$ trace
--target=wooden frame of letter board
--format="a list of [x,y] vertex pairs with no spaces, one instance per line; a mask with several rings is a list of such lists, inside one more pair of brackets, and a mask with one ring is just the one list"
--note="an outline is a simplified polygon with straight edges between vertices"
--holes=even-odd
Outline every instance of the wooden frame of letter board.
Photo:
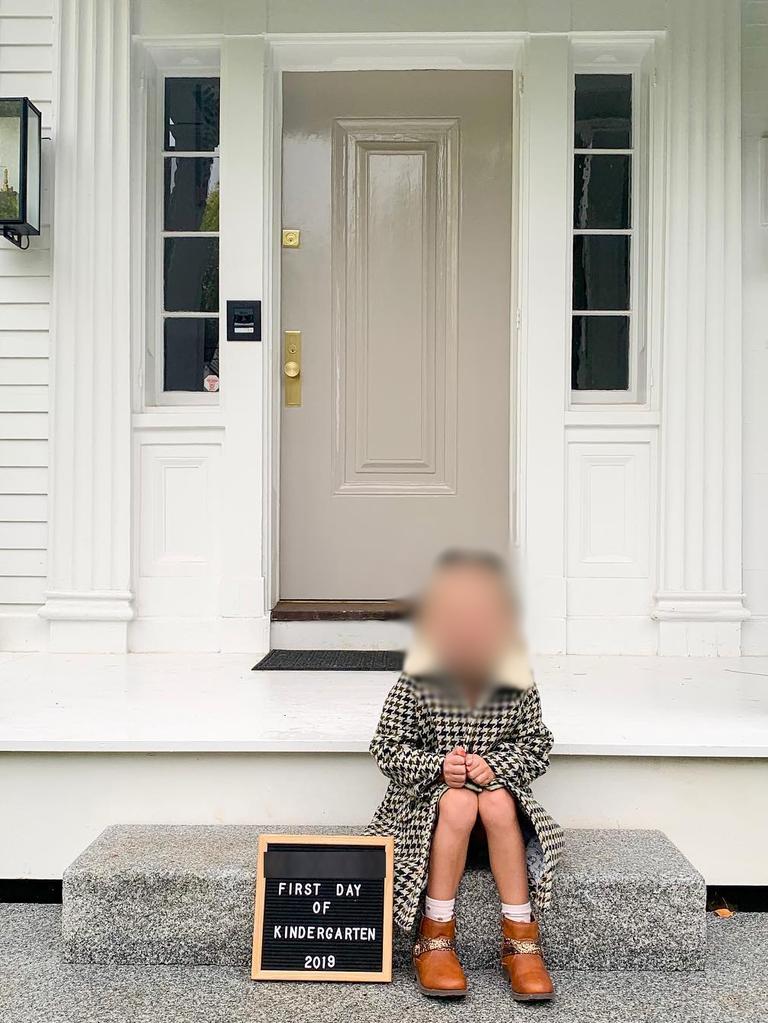
[[[314,835],[263,834],[259,835],[253,943],[252,979],[256,980],[390,982],[392,977],[393,874],[394,862],[394,839],[390,836]],[[270,843],[333,845],[354,845],[383,847],[385,852],[384,907],[382,945],[382,971],[364,972],[315,971],[297,970],[266,970],[261,968],[261,959],[265,896],[266,892],[264,865],[264,857]]]

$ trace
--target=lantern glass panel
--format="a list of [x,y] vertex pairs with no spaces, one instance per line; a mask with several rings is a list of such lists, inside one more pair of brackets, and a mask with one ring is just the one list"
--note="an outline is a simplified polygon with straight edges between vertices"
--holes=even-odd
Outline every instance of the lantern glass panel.
[[27,146],[26,221],[31,232],[40,233],[40,222],[41,186],[40,179],[41,157],[40,147],[41,143],[41,122],[40,113],[33,107],[28,107]]
[[22,168],[21,151],[22,100],[0,100],[0,222],[19,222],[22,218],[21,203],[21,178]]

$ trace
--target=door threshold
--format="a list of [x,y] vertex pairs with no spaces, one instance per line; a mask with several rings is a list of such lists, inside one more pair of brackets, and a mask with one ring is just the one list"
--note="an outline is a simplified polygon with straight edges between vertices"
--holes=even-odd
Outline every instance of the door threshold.
[[273,609],[271,617],[272,622],[309,621],[382,621],[403,620],[409,618],[413,607],[410,601],[402,600],[279,600]]

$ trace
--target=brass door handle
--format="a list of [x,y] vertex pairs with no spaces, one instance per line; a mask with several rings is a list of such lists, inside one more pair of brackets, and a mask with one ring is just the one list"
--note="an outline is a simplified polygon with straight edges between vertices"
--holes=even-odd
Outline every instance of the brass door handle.
[[284,403],[286,407],[297,407],[302,405],[301,359],[301,331],[284,331],[283,355],[284,393]]

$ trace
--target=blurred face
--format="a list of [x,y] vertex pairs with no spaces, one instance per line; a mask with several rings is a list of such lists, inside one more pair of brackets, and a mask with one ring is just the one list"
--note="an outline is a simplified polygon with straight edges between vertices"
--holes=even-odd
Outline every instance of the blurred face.
[[430,583],[422,605],[420,620],[421,631],[444,669],[460,678],[484,682],[516,632],[516,624],[509,597],[500,579],[491,571],[474,565],[439,569]]

